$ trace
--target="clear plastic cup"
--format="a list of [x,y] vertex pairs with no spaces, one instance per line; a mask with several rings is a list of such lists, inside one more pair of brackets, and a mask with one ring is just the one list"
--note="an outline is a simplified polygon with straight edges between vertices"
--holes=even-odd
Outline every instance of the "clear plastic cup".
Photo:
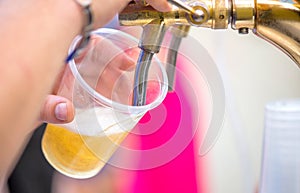
[[[68,67],[65,71],[62,82],[59,89],[59,95],[64,96],[72,100],[75,106],[75,118],[70,124],[48,124],[42,139],[42,149],[45,156],[49,163],[58,171],[67,176],[80,179],[88,178],[97,174],[104,166],[131,130],[138,122],[146,112],[161,104],[167,93],[168,87],[167,76],[164,68],[157,58],[154,57],[149,69],[147,94],[148,98],[147,104],[143,106],[132,106],[132,94],[134,83],[134,66],[130,65],[130,61],[137,62],[139,50],[137,39],[123,32],[112,29],[102,28],[93,32],[91,43],[81,56],[77,59],[69,62]],[[76,38],[71,46],[70,51],[74,49],[80,38]]]
[[292,193],[300,193],[300,186],[299,182],[300,178],[300,99],[292,99],[290,100],[284,100],[267,103],[265,110],[265,119],[264,142],[262,163],[261,180],[259,193],[281,193],[285,192]]

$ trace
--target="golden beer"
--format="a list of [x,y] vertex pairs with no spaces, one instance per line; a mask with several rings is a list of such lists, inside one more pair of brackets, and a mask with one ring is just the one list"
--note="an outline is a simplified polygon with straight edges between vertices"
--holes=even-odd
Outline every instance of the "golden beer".
[[95,175],[101,170],[112,155],[116,150],[127,135],[129,131],[121,130],[117,130],[120,132],[113,132],[106,135],[102,132],[100,135],[92,136],[82,135],[74,132],[62,127],[52,124],[48,124],[45,131],[42,141],[42,149],[45,156],[49,163],[58,171],[68,176],[76,178],[87,178],[91,177]]

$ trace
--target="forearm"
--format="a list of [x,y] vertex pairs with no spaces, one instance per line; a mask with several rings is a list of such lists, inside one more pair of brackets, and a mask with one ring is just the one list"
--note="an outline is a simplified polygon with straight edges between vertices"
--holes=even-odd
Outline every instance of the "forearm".
[[82,16],[80,7],[72,0],[45,0],[41,1],[37,0],[2,0],[0,3],[0,39],[1,37],[0,52],[1,59],[0,66],[0,143],[0,176],[9,173],[8,168],[11,168],[28,135],[35,128],[32,128],[40,110],[41,105],[46,96],[50,91],[56,76],[60,69],[64,64],[64,59],[67,53],[68,47],[75,35],[79,34],[82,26]]

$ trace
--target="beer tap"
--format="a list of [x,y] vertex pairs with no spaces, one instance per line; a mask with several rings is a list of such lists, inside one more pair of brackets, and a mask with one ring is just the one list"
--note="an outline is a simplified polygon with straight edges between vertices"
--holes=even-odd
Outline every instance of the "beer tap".
[[[164,38],[167,28],[171,27],[175,28],[172,33],[173,35],[171,43],[172,45],[172,50],[169,49],[167,63],[170,64],[167,68],[167,73],[169,81],[169,90],[173,89],[177,52],[180,45],[181,39],[187,35],[190,26],[185,24],[187,23],[186,16],[187,16],[186,12],[192,14],[188,21],[199,22],[204,22],[208,17],[207,9],[195,9],[183,4],[181,6],[185,7],[184,11],[174,11],[166,13],[162,13],[155,10],[144,1],[135,0],[129,3],[127,7],[119,15],[119,20],[121,25],[129,26],[132,25],[138,25],[143,26],[143,30],[141,38],[140,37],[139,48],[141,49],[135,72],[135,76],[133,96],[133,105],[138,106],[144,105],[146,100],[147,74],[153,55],[159,52],[161,44]],[[186,21],[179,22],[183,19]]]
[[[177,32],[171,32],[173,36],[173,42],[174,50],[169,50],[168,59],[168,63],[172,64],[171,66],[176,66],[176,50],[180,45],[181,38],[187,36],[190,26],[210,28],[214,30],[221,29],[227,29],[229,25],[240,34],[248,34],[250,30],[259,37],[271,43],[280,49],[285,53],[300,67],[300,0],[188,0],[184,2],[177,0],[167,0],[178,8],[168,12],[160,12],[154,9],[143,0],[136,0],[130,2],[119,15],[119,19],[120,25],[127,26],[143,26],[143,33],[141,37],[139,46],[141,49],[141,54],[138,62],[136,74],[139,80],[136,85],[140,85],[138,91],[137,98],[144,98],[145,94],[145,85],[139,83],[146,81],[148,67],[140,68],[145,63],[145,66],[150,65],[149,61],[144,63],[153,57],[145,57],[144,53],[149,56],[159,52],[160,46],[167,28],[175,28]],[[167,69],[170,82],[173,85],[174,73],[174,68]],[[142,101],[139,105],[143,105]]]
[[133,106],[140,106],[145,105],[146,99],[146,94],[147,82],[148,72],[152,59],[153,55],[159,52],[161,44],[163,40],[164,36],[166,30],[164,21],[159,18],[153,20],[148,24],[143,27],[143,31],[142,36],[139,43],[139,48],[141,49],[137,63],[135,71],[134,83],[133,98]]
[[[173,50],[169,50],[168,57],[168,62],[171,66],[167,67],[167,72],[169,81],[169,85],[173,85],[175,70],[177,53],[182,37],[186,36],[189,28],[189,26],[180,24],[175,27],[173,21],[171,24],[167,19],[169,13],[160,13],[155,10],[151,7],[144,1],[132,1],[122,13],[120,17],[127,15],[124,17],[135,17],[135,14],[140,14],[138,13],[133,14],[132,10],[133,11],[137,9],[137,6],[140,10],[145,9],[142,14],[146,14],[141,17],[147,19],[148,15],[153,14],[151,18],[145,22],[146,21],[142,21],[143,31],[142,36],[139,43],[139,48],[141,49],[138,61],[136,66],[134,86],[133,97],[133,105],[137,106],[144,105],[146,100],[147,75],[150,63],[151,63],[153,55],[159,52],[161,44],[164,38],[166,31],[168,27],[172,26],[178,30],[173,30],[172,45]],[[192,11],[194,15],[191,19],[198,20],[203,20],[205,15],[201,10],[194,11],[194,9],[187,6],[185,6]],[[172,90],[172,86],[169,86],[169,90]],[[176,17],[172,12],[171,15]],[[125,12],[129,12],[128,16]]]

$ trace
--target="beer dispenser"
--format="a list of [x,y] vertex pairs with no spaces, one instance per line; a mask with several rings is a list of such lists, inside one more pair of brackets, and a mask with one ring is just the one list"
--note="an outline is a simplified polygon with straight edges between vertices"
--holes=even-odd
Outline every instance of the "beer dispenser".
[[[185,1],[175,0],[167,0],[177,8],[169,12],[160,12],[151,7],[145,0],[134,0],[129,3],[119,15],[119,21],[121,26],[142,26],[143,30],[139,44],[140,52],[140,56],[137,64],[135,80],[137,88],[134,92],[134,105],[143,105],[145,101],[145,84],[142,84],[147,77],[147,70],[153,55],[159,52],[165,33],[168,28],[173,28],[172,33],[171,48],[168,52],[167,63],[175,67],[177,50],[179,48],[181,39],[187,36],[191,26],[210,28],[214,30],[221,29],[227,29],[229,25],[240,34],[247,34],[251,31],[258,36],[271,43],[285,53],[300,67],[300,0],[189,0]],[[174,68],[167,69],[169,84],[169,88],[172,89],[174,74]]]

